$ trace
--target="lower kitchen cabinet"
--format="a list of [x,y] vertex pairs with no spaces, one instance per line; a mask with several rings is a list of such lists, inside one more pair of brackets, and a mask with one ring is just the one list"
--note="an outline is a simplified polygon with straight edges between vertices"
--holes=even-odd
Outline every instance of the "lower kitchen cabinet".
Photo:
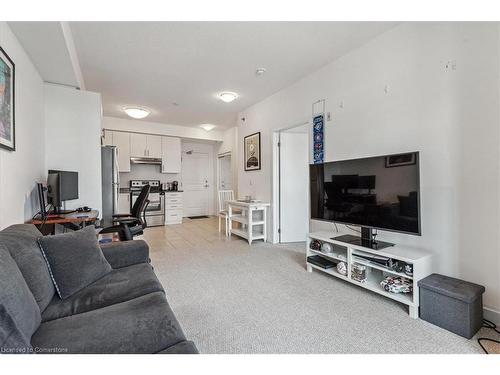
[[182,192],[165,192],[165,225],[174,224],[178,224],[182,223],[183,209]]

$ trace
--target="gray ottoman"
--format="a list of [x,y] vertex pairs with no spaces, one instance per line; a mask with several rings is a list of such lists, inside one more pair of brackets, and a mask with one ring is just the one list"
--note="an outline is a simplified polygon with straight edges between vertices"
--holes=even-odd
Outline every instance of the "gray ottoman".
[[482,295],[486,289],[483,286],[465,281],[437,274],[433,274],[417,282],[420,289],[420,318],[429,322],[466,338],[471,338],[481,328],[483,316]]

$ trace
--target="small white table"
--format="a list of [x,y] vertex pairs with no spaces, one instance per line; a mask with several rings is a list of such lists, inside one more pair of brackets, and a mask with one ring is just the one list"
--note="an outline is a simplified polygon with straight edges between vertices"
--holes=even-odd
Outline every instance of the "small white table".
[[[253,240],[262,239],[266,242],[267,234],[267,209],[270,205],[270,203],[258,202],[249,202],[234,200],[227,202],[229,222],[229,235],[233,234],[247,239],[249,244],[251,244]],[[233,228],[232,223],[234,221],[241,224],[241,228]]]

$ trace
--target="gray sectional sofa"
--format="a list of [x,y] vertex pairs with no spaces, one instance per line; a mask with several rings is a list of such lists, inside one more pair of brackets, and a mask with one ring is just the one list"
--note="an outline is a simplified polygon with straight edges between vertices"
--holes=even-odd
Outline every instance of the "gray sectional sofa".
[[149,261],[149,250],[146,243],[139,240],[113,243],[101,246],[104,256],[114,270],[65,300],[61,300],[55,291],[48,268],[38,245],[37,240],[41,235],[34,225],[18,224],[0,231],[0,350],[4,353],[151,353],[193,354],[198,352],[195,345],[187,340],[167,301],[164,290],[154,273]]

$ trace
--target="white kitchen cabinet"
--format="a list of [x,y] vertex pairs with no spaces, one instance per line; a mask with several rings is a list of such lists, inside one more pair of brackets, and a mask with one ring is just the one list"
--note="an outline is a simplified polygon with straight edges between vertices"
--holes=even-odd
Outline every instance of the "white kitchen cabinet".
[[108,146],[114,145],[113,144],[113,131],[105,129],[103,131],[103,137],[102,142],[103,140],[103,145]]
[[181,192],[165,192],[165,224],[167,225],[174,224],[178,224],[182,223],[183,211],[183,198]]
[[130,203],[130,193],[120,193],[118,197],[118,214],[129,214],[131,210]]
[[161,158],[162,151],[161,140],[162,136],[133,133],[130,134],[131,152],[131,157],[138,157]]
[[161,173],[181,173],[181,142],[180,138],[170,137],[162,137],[162,164]]
[[130,133],[130,156],[133,157],[147,157],[147,134]]
[[112,136],[113,142],[112,144],[117,147],[117,156],[118,168],[119,172],[130,172],[131,168],[130,169],[131,146],[130,137],[130,133],[114,131]]
[[147,156],[153,158],[161,158],[162,156],[162,138],[161,136],[153,135],[147,135],[146,144],[147,142]]

